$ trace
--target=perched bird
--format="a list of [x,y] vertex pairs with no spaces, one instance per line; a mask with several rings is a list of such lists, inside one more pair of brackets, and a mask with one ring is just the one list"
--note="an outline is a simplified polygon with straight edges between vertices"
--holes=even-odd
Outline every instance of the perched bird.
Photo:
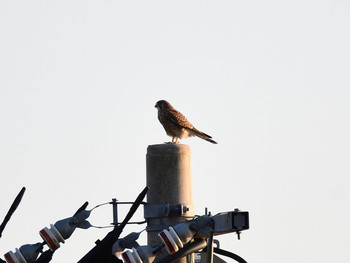
[[212,137],[198,130],[187,120],[185,116],[175,109],[170,103],[165,100],[161,100],[157,102],[155,106],[158,110],[158,118],[160,122],[163,126],[166,132],[172,139],[171,143],[177,143],[179,138],[181,139],[193,136],[196,136],[201,138],[214,144],[218,143],[211,139]]

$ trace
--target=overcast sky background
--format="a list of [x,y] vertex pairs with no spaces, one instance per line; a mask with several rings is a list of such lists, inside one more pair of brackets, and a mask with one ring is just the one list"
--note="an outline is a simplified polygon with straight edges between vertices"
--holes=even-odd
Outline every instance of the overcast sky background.
[[[0,219],[4,217],[15,197],[24,185],[27,189],[21,204],[6,227],[0,242],[0,256],[24,244],[40,242],[39,230],[73,214],[86,200],[90,202],[89,208],[115,197],[122,201],[133,201],[146,185],[146,153],[148,145],[162,143],[169,140],[157,119],[156,100],[165,99],[186,116],[195,127],[213,136],[219,145],[214,145],[195,137],[181,142],[191,145],[193,174],[193,195],[196,213],[202,215],[206,206],[213,214],[238,208],[250,212],[250,230],[243,232],[239,242],[234,234],[219,236],[221,248],[237,253],[249,262],[275,263],[314,262],[350,262],[350,138],[350,62],[350,1],[344,1],[129,1],[0,1],[0,173],[2,181],[0,195]],[[110,229],[77,230],[55,253],[52,262],[76,262],[92,249],[96,240],[103,237]],[[112,222],[111,206],[93,210],[90,221],[94,225],[107,225]],[[126,228],[124,235],[134,231],[142,230],[144,226]],[[146,245],[146,236],[143,232],[140,243]],[[137,217],[142,220],[142,210]]]

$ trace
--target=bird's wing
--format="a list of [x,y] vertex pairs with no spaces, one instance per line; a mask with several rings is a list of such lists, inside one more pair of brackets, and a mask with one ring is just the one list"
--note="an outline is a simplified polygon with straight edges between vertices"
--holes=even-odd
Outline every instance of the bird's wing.
[[200,134],[206,137],[211,138],[213,138],[211,136],[205,133],[200,131],[194,127],[193,127],[192,131],[194,131],[198,137],[197,133],[198,134]]
[[217,144],[217,142],[211,139],[213,138],[209,135],[205,133],[200,131],[193,127],[192,132],[194,135],[199,137],[214,144]]
[[170,121],[171,121],[185,128],[193,129],[193,125],[188,121],[184,115],[177,111],[172,109],[168,109],[170,110],[166,111],[166,115]]

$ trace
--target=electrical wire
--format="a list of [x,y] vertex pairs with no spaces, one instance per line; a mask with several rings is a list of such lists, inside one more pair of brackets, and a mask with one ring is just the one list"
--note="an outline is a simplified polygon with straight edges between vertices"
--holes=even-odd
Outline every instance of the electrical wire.
[[241,257],[233,253],[222,249],[216,248],[214,248],[214,252],[221,255],[226,256],[235,260],[240,263],[247,263],[247,261],[246,261]]

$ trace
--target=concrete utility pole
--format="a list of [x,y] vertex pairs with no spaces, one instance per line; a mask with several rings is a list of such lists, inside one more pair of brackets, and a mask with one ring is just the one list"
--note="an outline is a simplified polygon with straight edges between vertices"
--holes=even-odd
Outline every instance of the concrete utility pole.
[[[147,230],[148,238],[148,245],[160,244],[161,242],[157,234],[164,229],[193,218],[194,214],[194,210],[192,198],[192,170],[190,146],[181,144],[160,144],[148,146],[146,160],[146,166],[147,185],[149,189],[147,196],[147,204],[145,207],[145,216],[148,220]],[[161,254],[156,257],[156,260],[168,255],[164,248]],[[186,258],[183,258],[175,262],[186,263]]]

